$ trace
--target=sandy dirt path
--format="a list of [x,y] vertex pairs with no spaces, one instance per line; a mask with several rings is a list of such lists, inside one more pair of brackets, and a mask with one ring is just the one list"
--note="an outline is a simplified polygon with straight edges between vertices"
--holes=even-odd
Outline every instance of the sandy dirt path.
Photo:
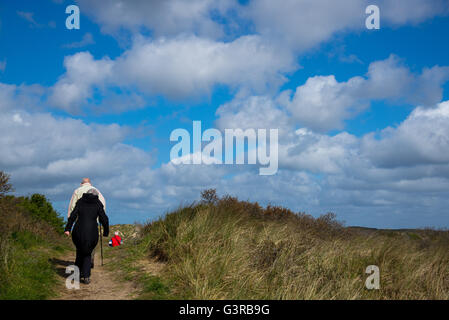
[[138,295],[138,290],[132,282],[118,280],[117,276],[114,272],[109,270],[108,265],[112,261],[105,259],[103,267],[101,264],[99,248],[97,248],[95,256],[95,265],[91,275],[91,283],[87,285],[81,282],[79,289],[67,289],[65,285],[66,280],[69,275],[65,273],[66,267],[74,264],[75,256],[75,252],[73,251],[69,252],[62,257],[54,258],[52,262],[55,266],[58,274],[58,296],[53,299],[56,300],[126,300],[135,299]]

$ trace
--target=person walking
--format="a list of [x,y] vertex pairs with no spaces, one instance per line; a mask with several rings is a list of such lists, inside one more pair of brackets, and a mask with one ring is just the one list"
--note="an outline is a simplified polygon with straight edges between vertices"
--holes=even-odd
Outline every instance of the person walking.
[[99,194],[96,188],[91,188],[79,199],[69,217],[68,222],[65,228],[65,234],[69,236],[73,226],[72,236],[72,240],[76,247],[76,256],[75,265],[79,268],[81,278],[83,278],[85,284],[89,284],[90,280],[92,263],[91,258],[92,252],[96,245],[97,245],[99,236],[97,218],[103,227],[103,236],[107,237],[109,233],[109,220],[104,210],[103,205],[99,199]]
[[[67,217],[70,218],[71,213],[74,209],[77,202],[83,195],[85,193],[89,190],[92,189],[96,189],[98,193],[99,200],[102,202],[105,213],[106,211],[106,203],[105,199],[101,193],[97,188],[93,187],[91,183],[90,178],[83,178],[80,187],[77,188],[73,193],[69,204]],[[92,255],[91,259],[92,263],[91,267],[94,268],[95,247],[92,251]]]

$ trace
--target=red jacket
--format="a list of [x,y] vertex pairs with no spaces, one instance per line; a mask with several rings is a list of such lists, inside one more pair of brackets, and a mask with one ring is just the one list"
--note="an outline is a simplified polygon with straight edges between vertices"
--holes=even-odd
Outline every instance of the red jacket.
[[118,246],[121,245],[122,240],[120,236],[116,235],[114,237],[113,236],[111,240],[112,242],[112,247]]

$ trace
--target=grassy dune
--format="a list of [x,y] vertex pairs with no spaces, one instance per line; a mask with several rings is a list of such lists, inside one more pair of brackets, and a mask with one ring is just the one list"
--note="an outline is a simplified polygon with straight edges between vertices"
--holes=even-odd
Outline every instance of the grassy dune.
[[50,259],[54,255],[63,252],[68,246],[67,239],[63,239],[63,219],[59,217],[45,197],[37,194],[30,197],[21,197],[5,196],[3,191],[8,191],[12,188],[6,188],[8,181],[0,170],[0,185],[0,300],[9,299],[45,299],[53,295],[56,281],[56,273]]
[[[261,208],[258,204],[241,201],[231,197],[217,199],[213,193],[202,193],[205,199],[201,203],[179,209],[154,222],[142,226],[141,238],[132,247],[123,261],[124,265],[142,257],[165,262],[165,267],[157,277],[147,275],[141,279],[146,286],[145,298],[228,299],[449,299],[449,231],[423,230],[393,231],[343,227],[331,213],[317,219],[302,213],[294,213],[287,209],[276,207]],[[368,265],[377,265],[380,270],[380,290],[366,290],[365,285],[366,277],[365,270]]]
[[[449,299],[449,230],[381,230],[342,226],[331,213],[315,218],[303,213],[296,213],[284,208],[268,206],[264,208],[259,205],[227,196],[218,199],[213,189],[202,192],[203,201],[174,211],[144,225],[118,225],[110,227],[112,232],[120,231],[124,239],[124,245],[116,248],[105,247],[105,254],[115,260],[111,268],[121,267],[121,281],[134,280],[143,289],[140,299]],[[0,299],[45,299],[53,296],[56,279],[56,271],[50,259],[68,248],[69,240],[62,237],[64,222],[44,196],[36,194],[30,197],[14,197],[5,195],[11,188],[6,175],[0,171]],[[364,287],[368,275],[364,272],[370,264],[380,268],[380,290],[369,290]]]

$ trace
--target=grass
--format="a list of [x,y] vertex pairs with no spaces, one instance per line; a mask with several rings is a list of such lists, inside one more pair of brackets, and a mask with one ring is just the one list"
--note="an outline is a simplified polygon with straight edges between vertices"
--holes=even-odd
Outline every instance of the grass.
[[0,298],[8,300],[37,299],[45,299],[49,297],[54,293],[53,288],[56,283],[55,272],[49,260],[50,256],[50,252],[46,250],[42,250],[42,248],[49,248],[41,245],[39,246],[31,245],[28,241],[32,238],[26,233],[17,233],[15,238],[10,245],[8,256],[7,267],[3,268],[4,276],[2,276],[2,284],[0,285],[1,291]]
[[123,245],[114,248],[106,247],[104,249],[105,257],[112,259],[113,263],[109,264],[109,268],[117,274],[117,279],[123,281],[132,281],[139,286],[140,295],[137,299],[145,300],[147,299],[158,300],[179,299],[181,297],[176,297],[169,291],[170,284],[162,277],[148,273],[144,270],[142,262],[148,254],[144,243],[137,233],[136,229],[136,225],[113,225],[111,228],[111,236],[115,231],[119,231],[123,236],[124,241]]
[[[449,231],[428,229],[416,230],[380,230],[356,227],[348,228],[339,223],[331,213],[315,218],[304,213],[295,213],[286,208],[269,206],[264,208],[259,205],[227,196],[218,199],[214,190],[205,190],[202,201],[179,209],[144,225],[119,225],[111,227],[111,234],[118,229],[123,233],[124,245],[114,248],[105,247],[105,255],[114,258],[113,266],[123,281],[134,281],[140,285],[141,292],[140,299],[445,299],[449,299]],[[45,299],[53,296],[57,274],[49,259],[69,248],[69,241],[62,236],[62,220],[43,195],[19,198],[4,195],[13,188],[8,184],[9,177],[0,171],[0,299]],[[377,265],[380,271],[380,290],[365,289],[366,268],[370,265]],[[164,266],[156,272],[146,269],[154,262]]]
[[59,254],[68,248],[68,241],[62,237],[60,219],[44,196],[35,195],[30,198],[20,198],[1,195],[0,200],[0,300],[45,299],[53,296],[57,277],[56,271],[49,258]]
[[[434,230],[366,230],[344,227],[336,220],[334,215],[328,214],[316,219],[303,213],[295,213],[285,208],[273,207],[262,208],[258,204],[241,201],[231,197],[206,199],[201,203],[179,209],[158,220],[144,225],[140,237],[131,248],[123,251],[122,267],[140,281],[145,279],[143,298],[208,299],[449,299],[449,232]],[[166,264],[159,276],[145,278],[145,273],[134,263],[142,258],[159,260]],[[366,267],[374,264],[380,268],[380,290],[365,289]],[[134,265],[135,269],[125,269]]]
[[139,278],[142,282],[143,290],[141,294],[140,299],[166,300],[171,298],[168,284],[164,283],[163,279],[161,277],[152,275],[145,274]]

